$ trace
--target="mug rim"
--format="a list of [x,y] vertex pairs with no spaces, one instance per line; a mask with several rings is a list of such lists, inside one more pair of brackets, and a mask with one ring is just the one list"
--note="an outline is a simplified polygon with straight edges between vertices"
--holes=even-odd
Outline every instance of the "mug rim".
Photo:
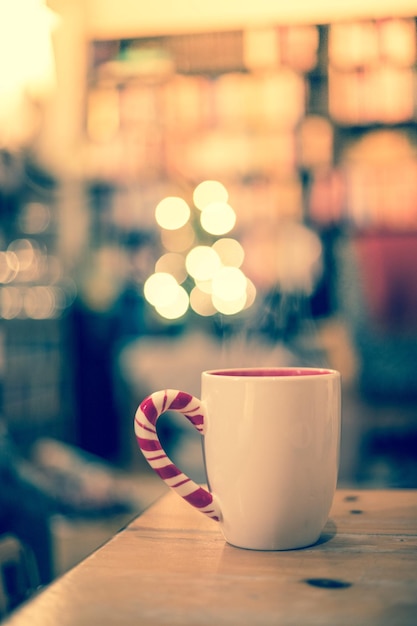
[[332,376],[340,376],[340,371],[331,368],[317,367],[291,366],[289,367],[284,366],[256,366],[252,367],[241,367],[219,368],[203,371],[202,375],[212,378],[235,379],[250,379],[254,380],[259,379],[300,380],[300,379]]

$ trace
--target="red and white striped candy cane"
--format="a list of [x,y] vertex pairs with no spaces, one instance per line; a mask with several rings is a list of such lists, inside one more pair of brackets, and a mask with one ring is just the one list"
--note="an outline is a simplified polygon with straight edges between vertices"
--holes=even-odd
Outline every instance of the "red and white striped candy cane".
[[185,392],[171,389],[154,392],[142,401],[135,415],[135,433],[138,444],[146,460],[152,468],[165,483],[187,502],[212,519],[219,521],[221,514],[213,496],[209,491],[197,484],[179,469],[166,454],[160,442],[156,428],[157,419],[164,413],[169,410],[181,413],[190,421],[201,435],[204,430],[204,410],[199,399]]

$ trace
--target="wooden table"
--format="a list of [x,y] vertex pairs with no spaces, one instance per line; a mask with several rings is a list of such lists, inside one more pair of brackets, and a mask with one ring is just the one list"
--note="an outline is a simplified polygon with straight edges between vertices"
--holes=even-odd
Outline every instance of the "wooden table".
[[254,552],[235,548],[225,543],[216,523],[204,517],[172,493],[168,493],[101,548],[14,613],[5,623],[11,626],[47,626],[204,625],[227,625],[336,626],[415,626],[417,622],[417,490],[372,491],[338,490],[330,518],[319,543],[307,549],[284,552]]

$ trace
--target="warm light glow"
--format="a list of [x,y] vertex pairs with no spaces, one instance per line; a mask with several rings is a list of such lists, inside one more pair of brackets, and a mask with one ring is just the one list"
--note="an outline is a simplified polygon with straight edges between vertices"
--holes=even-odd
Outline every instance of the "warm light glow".
[[334,118],[345,124],[362,124],[373,123],[381,121],[390,124],[397,123],[412,119],[414,114],[414,104],[413,99],[414,79],[412,70],[408,68],[398,68],[394,66],[378,65],[365,71],[338,72],[330,67],[329,74],[329,111]]
[[35,112],[31,107],[31,101],[42,102],[51,94],[55,86],[55,76],[54,57],[51,38],[51,32],[57,23],[57,17],[46,5],[43,0],[13,0],[13,2],[0,2],[0,145],[17,146],[26,142],[35,130],[36,122]]
[[344,175],[347,187],[347,205],[349,209],[348,217],[360,228],[366,227],[370,224],[392,231],[405,230],[414,231],[417,225],[417,215],[415,198],[417,197],[417,167],[413,144],[403,132],[395,130],[377,130],[366,135],[347,149],[342,157]]
[[228,266],[240,267],[242,265],[244,258],[244,252],[243,248],[239,242],[235,239],[231,238],[221,238],[214,243],[212,247],[217,253],[222,261],[223,265]]
[[176,296],[170,303],[165,305],[161,305],[157,304],[155,307],[156,311],[163,317],[170,320],[178,319],[184,315],[187,311],[189,306],[189,297],[185,289],[181,286],[177,286]]
[[[0,251],[0,283],[4,285],[0,288],[0,317],[6,319],[20,318],[43,319],[49,319],[55,317],[72,304],[76,296],[76,288],[74,282],[70,279],[63,280],[61,265],[57,257],[49,255],[39,247],[37,243],[28,239],[17,239],[12,241],[6,251]],[[45,284],[40,284],[41,280]]]
[[222,267],[216,274],[212,282],[212,295],[211,297],[212,303],[217,311],[226,315],[232,315],[240,312],[252,306],[256,297],[256,288],[252,281],[248,279],[242,271],[234,267]]
[[376,18],[385,18],[390,15],[415,15],[416,7],[415,0],[351,0],[347,2],[328,0],[292,0],[292,2],[280,2],[269,0],[262,0],[243,2],[239,0],[214,0],[198,3],[198,11],[189,9],[194,5],[188,0],[160,0],[148,5],[145,12],[142,4],[131,0],[120,0],[116,3],[102,0],[89,0],[89,9],[86,22],[87,31],[91,39],[116,39],[122,32],[125,37],[139,36],[154,37],[164,33],[168,35],[201,32],[214,32],[220,29],[227,30],[235,30],[241,27],[263,27],[267,24],[327,24],[337,20]]
[[56,309],[55,292],[50,286],[34,286],[33,287],[29,287],[25,290],[23,300],[23,308],[26,316],[32,319],[48,319],[54,316]]
[[164,307],[169,307],[176,298],[177,296],[179,286],[173,275],[163,272],[159,272],[151,275],[146,281],[144,285],[144,293],[145,297],[153,306]]
[[332,24],[329,31],[329,59],[331,64],[337,67],[344,68],[354,68],[372,64],[378,62],[378,34],[376,26],[374,22],[367,21],[359,22]]
[[0,291],[0,314],[2,318],[7,319],[13,319],[17,317],[21,311],[22,303],[21,290],[17,287],[12,286],[3,287]]
[[13,252],[16,256],[18,260],[20,272],[29,270],[36,262],[37,255],[38,251],[38,246],[34,241],[27,239],[16,239],[9,244],[8,249],[9,252]]
[[212,279],[212,278],[221,267],[221,261],[217,253],[209,246],[197,246],[188,253],[186,260],[186,267],[189,274],[195,279],[204,281]]
[[182,254],[175,253],[171,252],[163,255],[159,258],[155,265],[155,272],[162,272],[170,274],[174,277],[180,285],[187,277],[187,272],[185,266],[185,260]]
[[228,194],[227,190],[222,183],[212,180],[206,180],[199,184],[195,189],[193,193],[193,200],[195,205],[199,210],[203,210],[207,205],[216,202],[227,202],[228,198]]
[[381,21],[373,20],[332,24],[329,31],[329,111],[334,118],[345,124],[366,124],[380,122],[394,124],[414,119],[414,69],[417,42],[414,19],[387,19]]
[[179,197],[170,196],[163,199],[157,206],[155,212],[155,217],[157,222],[160,227],[169,230],[176,230],[184,226],[188,221],[190,217],[190,209],[186,201]]
[[177,283],[175,279],[171,274],[163,272],[158,272],[151,275],[144,284],[144,294],[149,303],[153,305],[158,313],[164,318],[172,320],[177,319],[185,314],[189,305],[189,298],[185,289]]
[[205,317],[213,315],[216,313],[216,309],[213,304],[211,297],[209,293],[204,292],[196,286],[192,290],[190,294],[190,303],[191,307],[197,314]]
[[293,68],[301,72],[305,72],[314,68],[317,64],[317,56],[319,44],[319,35],[317,26],[313,25],[293,25],[292,27],[280,27],[281,42],[286,49],[285,54],[285,61]]
[[389,19],[380,21],[357,21],[331,25],[329,33],[329,59],[332,65],[346,69],[367,66],[378,63],[402,66],[413,66],[416,52],[416,36],[414,19]]
[[184,226],[176,230],[169,230],[161,229],[161,240],[165,249],[174,252],[183,252],[191,248],[195,240],[195,233],[190,223],[187,222]]
[[225,202],[214,202],[204,207],[201,213],[200,219],[202,227],[209,233],[215,235],[222,235],[231,231],[236,223],[236,215],[232,207]]
[[21,215],[19,215],[19,224],[23,232],[30,234],[36,234],[44,232],[46,230],[50,223],[51,216],[49,207],[45,204],[38,202],[29,202],[23,207]]
[[217,311],[223,314],[228,315],[232,315],[236,314],[240,312],[245,308],[246,300],[246,294],[243,294],[241,297],[235,300],[224,300],[216,296],[212,295],[212,301]]
[[89,137],[92,141],[103,142],[108,141],[115,137],[119,130],[120,122],[120,110],[119,94],[118,90],[112,87],[104,87],[106,88],[93,89],[88,93],[87,112],[87,132]]
[[394,63],[407,66],[413,66],[415,62],[416,50],[417,45],[415,23],[414,19],[389,19],[381,22],[379,26],[380,36],[380,43],[384,56],[389,59]]
[[212,287],[213,297],[217,298],[223,301],[239,301],[244,295],[246,300],[246,285],[247,287],[246,277],[240,269],[233,267],[223,267],[213,276]]
[[199,280],[195,280],[196,285],[200,291],[206,294],[212,294],[212,281],[211,279],[209,280],[203,280],[205,281]]
[[284,67],[278,71],[259,78],[256,87],[259,101],[257,111],[260,119],[270,128],[279,128],[284,129],[295,127],[305,113],[306,86],[302,77],[299,73],[289,68]]
[[6,251],[8,252],[0,251],[0,282],[5,284],[13,281],[17,274],[19,270],[19,261],[17,255],[12,251]]
[[[235,239],[230,237],[221,237],[211,245],[192,245],[197,234],[190,219],[190,210],[186,202],[180,198],[171,196],[160,202],[155,213],[158,223],[161,227],[161,239],[168,252],[162,255],[155,264],[155,272],[145,281],[144,292],[146,298],[160,315],[168,319],[176,319],[184,315],[190,306],[198,315],[209,316],[219,312],[229,316],[238,313],[252,304],[256,295],[256,289],[240,268],[243,263],[245,255],[242,245]],[[193,200],[201,211],[200,218],[202,226],[210,235],[221,235],[229,231],[235,225],[236,215],[231,206],[227,203],[228,193],[224,186],[216,180],[205,180],[194,189]],[[173,215],[178,216],[182,211],[187,220],[185,224],[174,230],[168,230],[173,224],[169,221]],[[189,285],[193,278],[195,285],[188,294]],[[180,286],[182,282],[186,285],[187,291]]]
[[257,292],[256,287],[253,282],[249,279],[247,277],[247,281],[246,298],[245,309],[249,308],[254,304],[256,297]]
[[273,27],[264,27],[266,28],[248,29],[243,32],[243,46],[244,64],[249,70],[276,68],[280,61],[280,56],[279,39],[277,29]]
[[328,119],[315,115],[308,115],[301,123],[299,129],[299,161],[305,167],[312,167],[320,165],[330,164],[333,156],[333,129]]

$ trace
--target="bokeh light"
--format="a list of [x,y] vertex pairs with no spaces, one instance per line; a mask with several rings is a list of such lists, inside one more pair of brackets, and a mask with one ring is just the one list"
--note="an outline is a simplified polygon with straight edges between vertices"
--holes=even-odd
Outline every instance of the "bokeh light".
[[160,227],[169,230],[176,230],[184,226],[188,222],[191,213],[187,202],[182,198],[174,196],[168,196],[159,202],[155,210],[155,219]]
[[178,253],[168,252],[161,256],[157,261],[155,265],[155,273],[168,273],[172,275],[176,280],[180,284],[186,280],[187,276],[187,271],[185,265],[185,261],[184,256]]
[[186,268],[188,272],[194,279],[203,281],[210,280],[221,267],[221,259],[212,247],[201,245],[194,248],[187,254],[186,261]]
[[26,316],[33,319],[48,319],[54,316],[56,309],[55,290],[49,286],[33,286],[25,289],[23,296],[23,309]]
[[49,226],[51,218],[50,210],[47,205],[39,202],[29,202],[22,208],[22,213],[19,217],[19,224],[23,232],[30,234],[35,234],[44,232]]
[[216,202],[227,202],[228,198],[228,193],[223,184],[218,181],[212,180],[207,180],[202,182],[194,189],[193,198],[194,203],[197,209],[202,210],[209,204]]
[[254,303],[256,299],[257,292],[255,284],[248,278],[247,277],[246,300],[245,307],[243,308],[247,309],[251,307]]
[[[200,316],[210,316],[219,313],[230,315],[238,313],[251,306],[256,299],[256,288],[241,269],[245,258],[245,253],[240,241],[230,236],[226,236],[236,225],[236,213],[228,202],[228,192],[223,184],[215,180],[206,180],[195,187],[193,194],[194,215],[192,220],[189,205],[179,197],[171,196],[164,198],[157,206],[155,212],[156,220],[161,229],[161,242],[165,251],[156,262],[154,272],[146,281],[144,287],[145,297],[160,315],[167,319],[176,319],[184,315],[189,307]],[[199,210],[200,224],[206,234],[201,235],[200,230],[195,224],[195,209]],[[210,244],[206,243],[209,235],[216,240]]]
[[207,232],[214,235],[223,235],[231,231],[235,225],[236,221],[236,215],[232,207],[227,202],[213,202],[204,207],[201,213],[200,219],[203,229]]
[[147,301],[155,307],[169,307],[175,299],[176,299],[179,285],[175,279],[171,274],[164,272],[158,272],[153,274],[145,281],[144,288],[144,294]]
[[22,298],[21,291],[18,287],[12,286],[8,286],[2,288],[0,292],[0,313],[2,318],[7,319],[12,319],[16,318],[19,314],[21,310],[22,306]]
[[35,240],[20,238],[12,241],[6,251],[0,249],[0,314],[0,318],[5,319],[24,318],[37,319],[48,319],[57,317],[74,302],[77,292],[74,280],[63,277],[62,265],[57,257],[48,254]]
[[178,319],[184,315],[187,311],[189,306],[189,298],[188,294],[185,289],[181,286],[177,285],[176,294],[175,298],[168,304],[162,305],[157,304],[155,307],[156,311],[163,317],[170,320]]
[[212,292],[212,281],[211,279],[209,280],[195,280],[195,283],[199,290],[206,294],[211,294]]
[[212,301],[217,311],[223,314],[227,315],[231,315],[236,314],[240,312],[245,308],[246,300],[246,293],[239,298],[235,300],[224,300],[214,295],[212,297]]
[[212,246],[219,256],[224,266],[229,266],[240,267],[243,263],[245,254],[242,246],[236,239],[230,238],[220,238]]
[[205,317],[213,315],[217,312],[216,308],[213,304],[212,299],[210,294],[201,290],[197,285],[192,290],[190,294],[190,304],[192,309],[199,315]]
[[246,303],[246,293],[247,281],[245,276],[239,268],[225,266],[218,271],[213,278],[212,283],[212,289],[213,297],[217,298],[223,301],[238,301],[244,296]]
[[22,271],[28,270],[32,266],[35,261],[36,254],[35,253],[38,249],[37,244],[31,240],[27,239],[17,239],[12,241],[8,247],[8,251],[14,252],[17,257],[19,264],[19,270]]
[[8,283],[14,280],[18,273],[19,269],[19,261],[17,255],[12,251],[6,251],[8,252],[0,251],[0,283]]
[[161,229],[161,238],[162,244],[167,251],[176,252],[183,252],[191,248],[195,240],[195,233],[190,223],[187,222],[184,226],[176,230],[171,230]]

